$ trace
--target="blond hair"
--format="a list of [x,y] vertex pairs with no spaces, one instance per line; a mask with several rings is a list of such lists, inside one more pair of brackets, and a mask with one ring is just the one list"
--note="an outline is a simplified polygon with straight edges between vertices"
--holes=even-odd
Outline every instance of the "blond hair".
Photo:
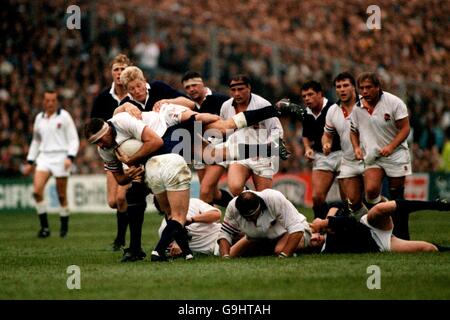
[[129,82],[133,81],[137,79],[144,81],[146,81],[146,80],[142,71],[142,70],[137,67],[133,66],[126,67],[120,76],[120,80],[122,84],[126,89],[127,87]]
[[124,64],[128,66],[132,66],[133,64],[129,58],[124,54],[118,54],[118,55],[114,57],[110,64],[110,67],[117,63],[120,64]]

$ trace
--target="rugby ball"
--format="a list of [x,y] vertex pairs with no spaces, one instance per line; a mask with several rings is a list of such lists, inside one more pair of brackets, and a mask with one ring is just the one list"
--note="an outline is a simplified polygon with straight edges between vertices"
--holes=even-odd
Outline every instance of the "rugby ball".
[[125,141],[118,147],[118,148],[120,152],[121,153],[128,156],[129,157],[133,156],[141,147],[143,144],[143,142],[139,140],[135,139],[129,139]]

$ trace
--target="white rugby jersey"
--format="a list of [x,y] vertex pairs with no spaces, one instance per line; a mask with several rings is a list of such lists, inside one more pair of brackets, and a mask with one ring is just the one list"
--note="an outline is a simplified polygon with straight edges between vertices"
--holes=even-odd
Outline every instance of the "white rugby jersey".
[[54,113],[50,117],[46,116],[45,112],[40,112],[35,118],[33,130],[33,137],[27,157],[27,161],[35,161],[39,153],[54,152],[66,152],[68,156],[75,157],[78,151],[79,145],[79,139],[76,127],[70,114],[65,110],[60,108]]
[[[168,125],[164,114],[160,112],[149,111],[149,112],[141,112],[142,120],[136,118],[125,112],[122,112],[115,115],[108,121],[112,123],[117,133],[115,141],[116,141],[116,145],[120,145],[126,140],[133,138],[141,140],[141,136],[145,126],[147,126],[155,132],[159,137],[163,136],[167,129]],[[119,165],[118,160],[114,152],[115,148],[105,149],[98,148],[100,156],[101,156],[105,163],[105,168],[108,170],[115,171]]]
[[[191,239],[189,241],[189,246],[192,251],[207,254],[213,254],[215,245],[216,245],[221,226],[220,222],[209,223],[195,222],[185,227],[187,228],[188,235]],[[216,211],[220,212],[220,210],[197,198],[190,198],[189,207],[187,217],[191,218],[209,211]],[[159,236],[161,236],[163,230],[167,224],[164,218],[159,229]]]
[[[343,152],[343,157],[347,160],[351,161],[355,160],[355,156],[354,152],[350,138],[351,114],[347,114],[346,110],[341,106],[337,104],[333,104],[329,109],[326,116],[326,120],[324,130],[326,132],[333,135],[338,135],[340,138],[341,149]],[[356,103],[353,107],[352,112],[356,107]]]
[[[279,119],[277,118],[270,118],[263,121],[259,122],[257,126],[245,127],[234,132],[230,137],[235,143],[250,143],[254,144],[263,143],[267,143],[271,142],[270,135],[275,134],[283,138],[283,129]],[[257,110],[271,105],[270,102],[258,95],[252,93],[247,110]],[[236,113],[233,103],[234,99],[232,98],[222,104],[220,115],[223,119],[228,119],[233,117]]]
[[267,207],[263,209],[258,218],[256,224],[252,221],[248,221],[242,217],[236,208],[235,204],[237,197],[232,200],[227,207],[220,234],[218,239],[225,239],[231,244],[234,237],[242,232],[250,239],[259,239],[263,238],[270,239],[275,239],[287,232],[290,234],[299,231],[303,232],[307,229],[309,229],[309,225],[304,215],[298,212],[294,205],[280,192],[272,189],[266,189],[260,192],[250,191],[247,192],[253,192],[262,198]]
[[[399,97],[387,92],[383,92],[371,115],[361,104],[356,106],[351,115],[351,130],[355,132],[359,132],[360,140],[361,144],[367,152],[374,149],[380,149],[391,143],[394,138],[399,132],[395,125],[396,121],[408,117],[408,111],[405,103]],[[395,150],[404,149],[408,150],[408,146],[405,139]]]
[[[125,112],[114,115],[109,121],[112,125],[112,126],[116,133],[115,141],[117,146],[124,142],[126,140],[133,138],[139,140],[141,140],[142,133],[146,125],[143,121],[136,118]],[[98,147],[98,151],[105,164],[105,169],[115,172],[120,171],[122,167],[122,163],[118,159],[115,153],[115,147],[105,149]]]

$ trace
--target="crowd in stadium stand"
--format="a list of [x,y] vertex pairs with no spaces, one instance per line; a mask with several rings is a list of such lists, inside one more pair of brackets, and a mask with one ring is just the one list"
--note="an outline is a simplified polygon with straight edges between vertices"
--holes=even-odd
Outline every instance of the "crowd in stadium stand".
[[[356,75],[363,71],[376,71],[383,77],[387,91],[398,93],[410,108],[412,133],[409,140],[412,146],[414,172],[445,170],[450,171],[450,160],[442,161],[441,154],[450,141],[450,91],[448,85],[450,78],[449,52],[450,42],[445,26],[450,12],[450,1],[400,1],[394,4],[387,0],[378,1],[382,14],[382,30],[368,30],[366,26],[368,2],[353,0],[338,2],[329,0],[313,1],[242,1],[234,0],[214,1],[200,0],[132,1],[122,4],[99,1],[95,4],[81,2],[81,30],[66,29],[66,1],[18,1],[9,0],[2,4],[0,31],[3,35],[0,44],[0,176],[18,176],[28,150],[34,116],[40,111],[43,87],[53,87],[59,90],[61,105],[71,113],[82,137],[82,127],[89,115],[94,97],[111,82],[108,63],[112,57],[121,52],[126,54],[150,76],[167,82],[181,90],[180,76],[189,69],[201,72],[207,82],[212,78],[210,64],[217,63],[220,81],[208,83],[212,88],[223,91],[230,76],[237,73],[248,73],[254,81],[252,90],[274,102],[285,96],[299,102],[301,83],[310,79],[320,81],[327,90],[326,95],[333,99],[332,80],[337,71],[349,70]],[[301,123],[284,118],[285,137],[293,154],[290,159],[281,163],[281,171],[298,171],[308,169],[309,165],[303,156]],[[102,165],[95,149],[82,138],[76,162],[76,173],[102,172]],[[218,62],[211,61],[208,47],[212,26],[217,26]],[[273,50],[280,47],[278,60],[279,78],[272,75]],[[153,21],[155,34],[150,33],[149,21]]]

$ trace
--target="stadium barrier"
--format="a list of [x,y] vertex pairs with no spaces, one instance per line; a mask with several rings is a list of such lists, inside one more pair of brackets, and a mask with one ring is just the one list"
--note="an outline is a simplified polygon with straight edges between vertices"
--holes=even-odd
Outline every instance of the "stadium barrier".
[[[72,212],[85,213],[111,213],[116,211],[107,206],[106,197],[106,175],[99,174],[97,175],[74,175],[70,177],[68,185],[68,195],[69,207]],[[434,199],[438,197],[450,199],[450,173],[416,173],[406,178],[405,195],[407,199],[422,200]],[[16,179],[0,179],[0,212],[9,211],[25,211],[34,210],[34,200],[32,196],[33,187],[31,178],[20,178]],[[292,174],[277,174],[274,178],[273,188],[283,193],[294,205],[299,206],[312,207],[311,172]],[[46,187],[45,196],[50,212],[57,212],[59,208],[55,182],[52,177]],[[200,188],[198,178],[194,173],[191,188],[191,197],[198,197]],[[339,200],[339,193],[336,181],[328,195],[327,200]],[[151,194],[148,198],[148,210],[154,210]],[[220,183],[221,188],[226,186],[226,176],[222,176]],[[252,187],[250,181],[247,186]]]

